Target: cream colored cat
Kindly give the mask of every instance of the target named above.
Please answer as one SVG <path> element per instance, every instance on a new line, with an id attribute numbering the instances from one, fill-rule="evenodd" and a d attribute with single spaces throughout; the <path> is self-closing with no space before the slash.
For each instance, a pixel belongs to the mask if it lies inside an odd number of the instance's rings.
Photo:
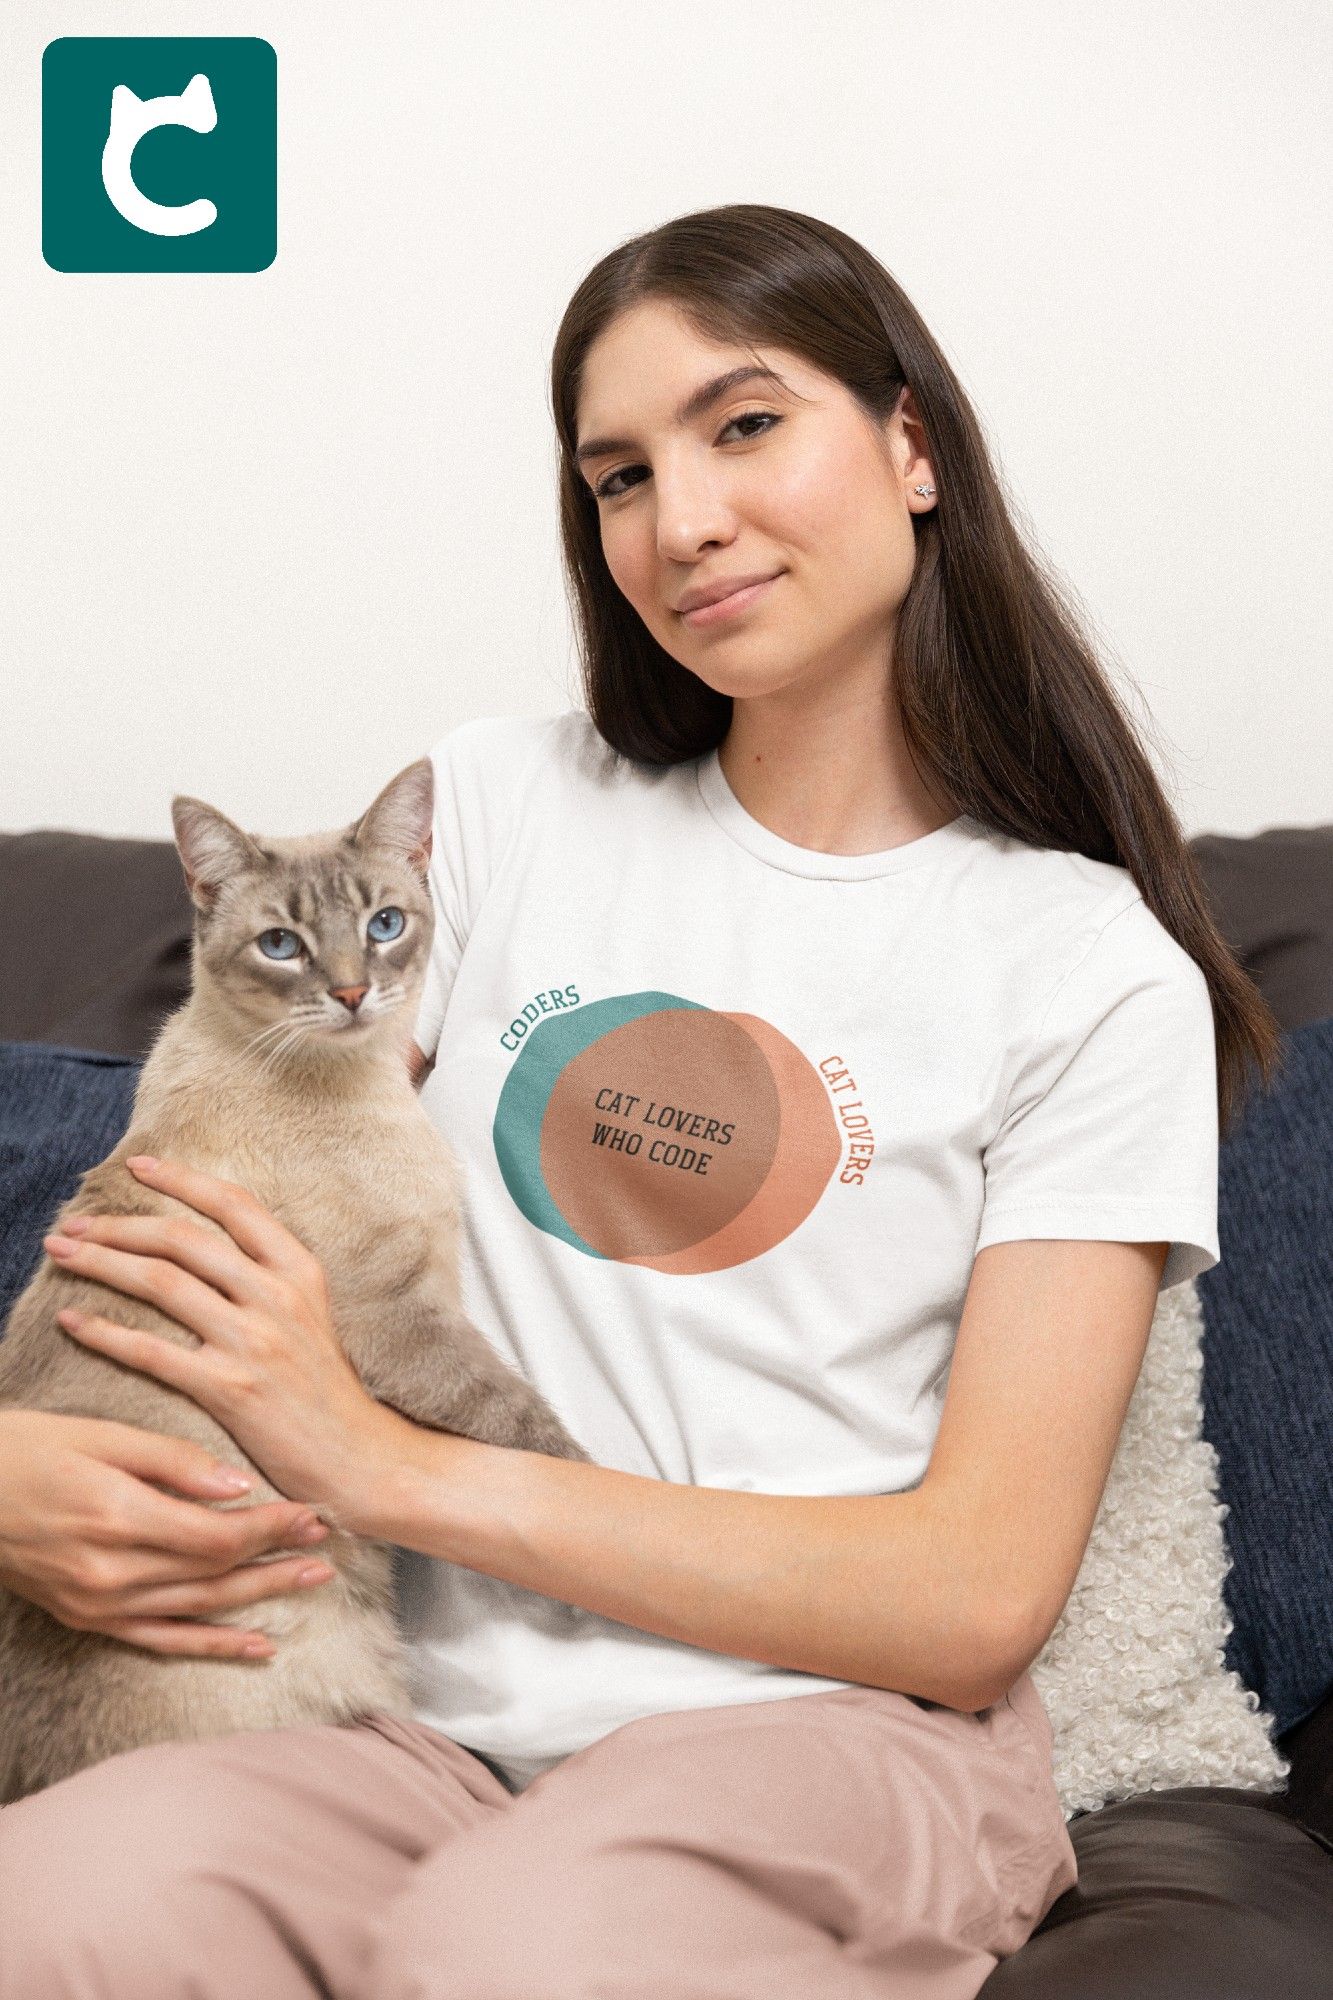
<path id="1" fill-rule="evenodd" d="M 184 1213 L 202 1228 L 221 1226 L 136 1179 L 122 1162 L 139 1151 L 177 1159 L 247 1187 L 319 1260 L 327 1277 L 338 1339 L 370 1392 L 414 1421 L 496 1443 L 586 1460 L 546 1402 L 502 1361 L 459 1309 L 460 1168 L 416 1098 L 407 1063 L 434 922 L 428 875 L 434 770 L 423 758 L 394 777 L 359 820 L 335 833 L 259 840 L 198 799 L 173 799 L 175 836 L 195 909 L 192 997 L 161 1029 L 140 1075 L 129 1129 L 109 1157 L 86 1174 L 51 1226 L 76 1213 Z M 147 1742 L 301 1723 L 345 1721 L 374 1709 L 409 1717 L 405 1651 L 393 1619 L 392 1547 L 358 1538 L 333 1524 L 318 1552 L 339 1573 L 313 1593 L 293 1593 L 217 1614 L 216 1620 L 265 1630 L 279 1650 L 262 1661 L 166 1655 L 64 1624 L 27 1599 L 0 1589 L 0 1802 L 16 1799 L 112 1754 Z M 203 1408 L 184 1395 L 73 1340 L 54 1319 L 69 1304 L 194 1345 L 197 1338 L 148 1303 L 44 1260 L 13 1307 L 0 1349 L 0 1404 L 123 1422 L 194 1440 L 255 1479 L 244 1506 L 283 1497 Z M 576 1615 L 549 1601 L 553 1619 Z"/>

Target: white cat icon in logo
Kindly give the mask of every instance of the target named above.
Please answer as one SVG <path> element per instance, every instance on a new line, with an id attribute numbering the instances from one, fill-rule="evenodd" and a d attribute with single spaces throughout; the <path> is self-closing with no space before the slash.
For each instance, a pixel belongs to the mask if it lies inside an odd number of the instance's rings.
<path id="1" fill-rule="evenodd" d="M 162 237 L 179 237 L 207 229 L 217 218 L 216 204 L 202 197 L 180 205 L 162 204 L 144 194 L 133 179 L 132 154 L 140 139 L 158 126 L 178 124 L 203 135 L 216 129 L 217 113 L 208 76 L 197 72 L 182 93 L 141 100 L 127 85 L 118 84 L 112 92 L 109 132 L 101 159 L 102 182 L 114 207 L 135 228 Z"/>

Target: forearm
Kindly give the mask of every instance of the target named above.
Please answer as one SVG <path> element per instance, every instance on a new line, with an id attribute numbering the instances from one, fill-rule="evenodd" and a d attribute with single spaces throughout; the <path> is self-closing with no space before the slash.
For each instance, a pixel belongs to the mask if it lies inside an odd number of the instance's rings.
<path id="1" fill-rule="evenodd" d="M 982 1577 L 959 1561 L 958 1536 L 922 1488 L 890 1495 L 835 1497 L 769 1495 L 665 1482 L 595 1465 L 494 1446 L 405 1424 L 393 1450 L 346 1519 L 356 1531 L 491 1575 L 632 1626 L 712 1651 L 856 1683 L 895 1689 L 962 1708 L 986 1706 L 1009 1682 L 991 1648 Z"/>

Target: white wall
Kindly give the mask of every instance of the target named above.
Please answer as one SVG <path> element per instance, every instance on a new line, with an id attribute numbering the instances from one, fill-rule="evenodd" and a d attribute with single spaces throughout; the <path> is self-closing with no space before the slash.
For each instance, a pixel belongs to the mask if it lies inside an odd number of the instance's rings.
<path id="1" fill-rule="evenodd" d="M 821 215 L 865 241 L 912 295 L 971 392 L 1020 508 L 1093 617 L 1114 671 L 1137 682 L 1188 832 L 1332 820 L 1330 236 L 1332 13 L 1324 0 L 1145 0 L 791 4 L 791 0 L 560 0 L 479 7 L 426 0 L 299 0 L 228 6 L 23 0 L 0 30 L 0 828 L 51 826 L 168 837 L 171 793 L 199 793 L 255 829 L 283 834 L 341 825 L 456 720 L 479 713 L 544 713 L 578 698 L 572 641 L 558 564 L 547 377 L 550 342 L 568 296 L 592 262 L 629 234 L 685 210 L 731 200 L 766 200 Z M 47 269 L 39 247 L 41 50 L 64 34 L 260 34 L 277 48 L 279 88 L 279 252 L 271 269 L 254 275 L 73 275 Z"/>

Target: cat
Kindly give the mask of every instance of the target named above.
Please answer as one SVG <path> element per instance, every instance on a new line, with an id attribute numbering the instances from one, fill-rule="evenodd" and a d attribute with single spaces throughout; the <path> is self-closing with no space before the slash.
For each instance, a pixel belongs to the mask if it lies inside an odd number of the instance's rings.
<path id="1" fill-rule="evenodd" d="M 174 1159 L 248 1188 L 322 1263 L 338 1340 L 370 1393 L 415 1422 L 490 1442 L 583 1461 L 588 1457 L 543 1398 L 504 1362 L 459 1308 L 462 1168 L 420 1104 L 410 1074 L 411 1034 L 430 953 L 435 918 L 428 882 L 434 784 L 428 757 L 400 771 L 356 822 L 332 833 L 260 840 L 201 800 L 176 794 L 171 815 L 194 912 L 191 995 L 161 1028 L 142 1067 L 128 1130 L 106 1159 L 89 1170 L 57 1215 L 181 1213 L 205 1229 L 222 1226 L 135 1178 L 123 1161 L 140 1152 Z M 212 1616 L 266 1632 L 278 1651 L 259 1661 L 164 1654 L 64 1624 L 41 1607 L 0 1586 L 0 1803 L 11 1802 L 126 1748 L 246 1729 L 349 1720 L 373 1710 L 411 1717 L 407 1649 L 394 1620 L 393 1546 L 353 1535 L 322 1505 L 331 1533 L 316 1551 L 338 1574 L 312 1592 L 292 1592 Z M 74 1340 L 54 1318 L 70 1304 L 195 1346 L 197 1337 L 148 1303 L 44 1260 L 13 1306 L 0 1347 L 0 1404 L 117 1421 L 193 1440 L 253 1477 L 244 1506 L 286 1498 L 195 1400 Z M 556 1622 L 578 1616 L 575 1607 L 519 1593 Z"/>

